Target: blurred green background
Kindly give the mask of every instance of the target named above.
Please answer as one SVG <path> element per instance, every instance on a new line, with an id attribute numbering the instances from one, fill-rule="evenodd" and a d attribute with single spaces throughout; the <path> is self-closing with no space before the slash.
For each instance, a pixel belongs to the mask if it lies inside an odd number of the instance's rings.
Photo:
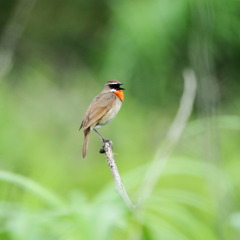
<path id="1" fill-rule="evenodd" d="M 235 0 L 159 0 L 119 1 L 77 0 L 65 1 L 9 0 L 0 2 L 0 216 L 0 240 L 86 240 L 90 239 L 171 240 L 236 240 L 240 238 L 240 164 L 239 160 L 240 126 L 240 67 L 240 2 Z M 162 143 L 178 109 L 183 89 L 183 71 L 190 67 L 196 74 L 198 83 L 197 96 L 192 115 L 177 146 L 171 154 L 163 168 L 157 185 L 148 200 L 133 212 L 128 209 L 114 189 L 114 184 L 104 156 L 98 153 L 101 143 L 95 132 L 91 134 L 87 158 L 83 160 L 81 156 L 83 133 L 78 131 L 82 116 L 93 97 L 99 93 L 107 80 L 116 79 L 125 83 L 125 101 L 116 119 L 99 131 L 107 138 L 113 140 L 116 161 L 125 186 L 133 203 L 141 203 L 140 189 L 144 184 L 143 177 Z"/>

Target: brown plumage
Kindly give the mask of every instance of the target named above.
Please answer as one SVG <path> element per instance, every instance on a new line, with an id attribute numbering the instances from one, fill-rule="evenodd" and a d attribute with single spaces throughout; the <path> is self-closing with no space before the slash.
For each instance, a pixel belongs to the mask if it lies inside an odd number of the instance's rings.
<path id="1" fill-rule="evenodd" d="M 82 153 L 83 159 L 86 155 L 90 135 L 90 131 L 93 129 L 101 136 L 97 131 L 96 128 L 100 128 L 102 126 L 106 124 L 114 118 L 120 109 L 124 98 L 123 92 L 124 88 L 119 87 L 124 83 L 114 80 L 107 82 L 104 87 L 101 93 L 95 97 L 84 114 L 82 122 L 79 129 L 83 128 L 84 134 L 84 141 Z"/>

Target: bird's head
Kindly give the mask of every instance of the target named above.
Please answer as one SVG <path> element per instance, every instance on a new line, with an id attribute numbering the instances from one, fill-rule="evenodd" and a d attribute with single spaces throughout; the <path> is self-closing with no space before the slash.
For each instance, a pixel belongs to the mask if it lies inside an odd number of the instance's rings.
<path id="1" fill-rule="evenodd" d="M 113 92 L 121 90 L 126 90 L 120 86 L 124 84 L 123 83 L 116 80 L 111 80 L 109 81 L 105 84 L 104 89 L 105 91 L 109 91 Z"/>
<path id="2" fill-rule="evenodd" d="M 124 84 L 123 83 L 116 80 L 110 80 L 112 81 L 108 81 L 105 85 L 102 92 L 111 92 L 113 93 L 120 98 L 121 101 L 125 100 L 124 99 L 124 95 L 122 90 L 126 90 L 120 86 Z"/>

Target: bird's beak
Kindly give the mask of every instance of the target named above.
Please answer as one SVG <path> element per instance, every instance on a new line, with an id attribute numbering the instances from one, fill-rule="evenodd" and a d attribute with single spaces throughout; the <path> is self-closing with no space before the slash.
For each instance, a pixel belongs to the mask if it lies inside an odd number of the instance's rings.
<path id="1" fill-rule="evenodd" d="M 119 87 L 119 90 L 125 90 L 125 88 L 123 88 Z M 118 85 L 123 85 L 125 83 L 121 83 Z"/>

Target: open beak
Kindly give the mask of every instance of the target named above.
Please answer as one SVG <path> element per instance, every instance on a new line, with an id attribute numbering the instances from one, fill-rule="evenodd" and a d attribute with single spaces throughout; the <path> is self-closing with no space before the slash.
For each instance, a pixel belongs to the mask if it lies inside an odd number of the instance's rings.
<path id="1" fill-rule="evenodd" d="M 121 90 L 125 90 L 125 88 L 118 87 L 120 88 L 117 89 Z M 118 85 L 123 85 L 125 83 L 121 83 Z"/>

